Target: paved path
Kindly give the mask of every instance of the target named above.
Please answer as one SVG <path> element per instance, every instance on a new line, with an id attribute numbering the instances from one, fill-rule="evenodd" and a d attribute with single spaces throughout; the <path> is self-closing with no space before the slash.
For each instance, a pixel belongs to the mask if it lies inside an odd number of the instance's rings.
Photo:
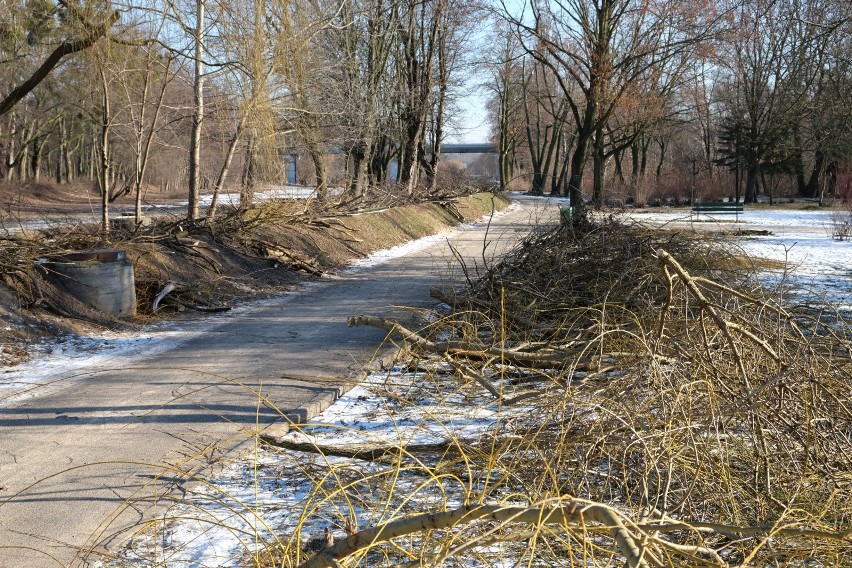
<path id="1" fill-rule="evenodd" d="M 210 464 L 223 452 L 233 451 L 255 431 L 287 415 L 305 420 L 326 406 L 374 354 L 385 336 L 379 330 L 346 327 L 346 317 L 361 313 L 398 317 L 406 314 L 399 306 L 435 305 L 428 295 L 429 286 L 460 278 L 445 241 L 384 264 L 342 273 L 339 278 L 322 282 L 299 293 L 241 308 L 215 324 L 189 326 L 189 337 L 180 344 L 152 355 L 145 353 L 50 377 L 22 396 L 0 401 L 0 567 L 89 566 L 98 556 L 88 551 L 114 548 L 157 507 L 160 512 L 187 479 L 186 471 L 210 472 Z M 486 258 L 513 246 L 535 223 L 555 221 L 556 209 L 532 200 L 523 200 L 495 219 L 486 233 L 486 224 L 460 228 L 447 237 L 472 267 L 482 263 L 484 241 Z"/>

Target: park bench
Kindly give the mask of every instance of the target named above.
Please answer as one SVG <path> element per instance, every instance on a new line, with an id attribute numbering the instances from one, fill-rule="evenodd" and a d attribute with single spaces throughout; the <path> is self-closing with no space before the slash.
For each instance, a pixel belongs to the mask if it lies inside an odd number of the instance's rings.
<path id="1" fill-rule="evenodd" d="M 740 202 L 696 202 L 692 207 L 692 213 L 699 216 L 703 213 L 712 216 L 722 214 L 730 214 L 739 215 L 744 213 L 744 204 Z"/>

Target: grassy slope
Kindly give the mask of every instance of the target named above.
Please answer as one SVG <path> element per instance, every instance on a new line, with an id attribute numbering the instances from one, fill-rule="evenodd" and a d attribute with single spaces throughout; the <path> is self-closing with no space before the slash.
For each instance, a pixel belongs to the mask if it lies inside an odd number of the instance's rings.
<path id="1" fill-rule="evenodd" d="M 211 229 L 204 227 L 187 232 L 173 225 L 163 225 L 144 235 L 116 237 L 109 243 L 103 243 L 96 235 L 81 233 L 79 226 L 66 233 L 11 242 L 2 261 L 5 285 L 0 286 L 0 366 L 25 361 L 32 345 L 46 336 L 66 331 L 84 333 L 94 328 L 127 328 L 158 319 L 198 317 L 199 313 L 185 308 L 194 305 L 221 305 L 283 291 L 316 277 L 303 270 L 289 257 L 274 259 L 269 257 L 269 245 L 286 251 L 322 273 L 340 267 L 351 260 L 474 220 L 506 207 L 509 200 L 487 192 L 461 198 L 455 203 L 424 203 L 362 213 L 310 218 L 283 211 L 260 211 L 254 218 L 268 217 L 262 222 L 245 223 L 245 216 Z M 4 270 L 8 266 L 32 266 L 35 259 L 62 249 L 101 248 L 105 246 L 126 250 L 135 267 L 139 315 L 132 321 L 120 321 L 91 310 L 60 294 L 41 279 L 38 270 Z M 151 314 L 152 299 L 167 282 L 175 282 L 179 289 L 165 298 L 157 314 Z"/>

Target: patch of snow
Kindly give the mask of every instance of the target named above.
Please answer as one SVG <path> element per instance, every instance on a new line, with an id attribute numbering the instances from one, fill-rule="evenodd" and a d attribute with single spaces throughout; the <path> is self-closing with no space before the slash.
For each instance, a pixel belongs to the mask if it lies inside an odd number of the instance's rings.
<path id="1" fill-rule="evenodd" d="M 748 210 L 736 221 L 728 215 L 713 228 L 728 231 L 735 229 L 761 229 L 771 231 L 770 235 L 751 236 L 735 240 L 737 244 L 749 255 L 782 263 L 786 268 L 782 270 L 769 270 L 764 273 L 764 283 L 770 287 L 780 284 L 793 289 L 797 298 L 808 296 L 844 307 L 852 306 L 852 242 L 835 240 L 832 234 L 835 210 L 762 210 Z M 647 209 L 630 212 L 629 218 L 658 225 L 665 224 L 693 223 L 694 227 L 704 227 L 704 223 L 694 223 L 698 218 L 691 215 L 687 209 Z"/>
<path id="2" fill-rule="evenodd" d="M 251 455 L 230 465 L 214 479 L 189 490 L 182 502 L 171 508 L 154 530 L 135 538 L 124 552 L 122 562 L 143 563 L 156 559 L 173 568 L 207 566 L 238 567 L 240 557 L 262 553 L 265 545 L 293 543 L 292 535 L 298 531 L 303 543 L 329 526 L 341 538 L 339 516 L 352 506 L 362 526 L 381 516 L 388 495 L 371 495 L 375 510 L 321 493 L 320 481 L 325 475 L 316 471 L 342 466 L 361 469 L 364 476 L 386 469 L 388 465 L 284 450 L 275 451 L 257 446 Z M 470 440 L 501 427 L 505 420 L 530 412 L 528 408 L 519 407 L 510 413 L 461 396 L 434 383 L 434 377 L 397 368 L 389 372 L 373 374 L 308 423 L 281 437 L 296 442 L 308 442 L 333 447 L 357 447 L 433 443 L 451 439 Z M 451 479 L 424 484 L 423 475 L 407 477 L 403 469 L 395 481 L 394 493 L 401 503 L 387 503 L 392 509 L 398 506 L 428 508 L 440 503 L 457 502 L 458 488 L 453 488 Z M 417 403 L 400 400 L 418 390 Z M 485 476 L 478 483 L 490 482 Z"/>
<path id="3" fill-rule="evenodd" d="M 173 323 L 159 324 L 144 332 L 105 332 L 94 335 L 79 337 L 67 337 L 34 346 L 35 356 L 30 360 L 13 367 L 0 369 L 0 407 L 28 398 L 43 394 L 55 380 L 67 380 L 85 376 L 85 370 L 93 367 L 126 366 L 128 357 L 140 355 L 151 356 L 175 347 L 205 332 L 219 321 L 214 317 L 181 330 Z"/>
<path id="4" fill-rule="evenodd" d="M 719 229 L 729 230 L 737 228 L 767 227 L 777 233 L 799 233 L 809 231 L 819 231 L 830 236 L 834 210 L 815 210 L 761 209 L 751 210 L 747 208 L 743 214 L 737 215 L 726 214 L 722 215 L 703 214 L 694 216 L 688 208 L 647 208 L 631 210 L 627 215 L 630 219 L 658 224 L 669 223 L 687 223 L 699 227 L 707 223 L 711 224 L 716 223 Z"/>
<path id="5" fill-rule="evenodd" d="M 765 284 L 769 286 L 780 284 L 793 289 L 796 297 L 803 299 L 807 296 L 845 308 L 852 305 L 852 242 L 835 240 L 830 236 L 817 233 L 805 233 L 790 232 L 782 234 L 758 237 L 745 240 L 741 245 L 745 252 L 752 256 L 770 259 L 784 264 L 787 268 L 783 270 L 765 271 Z"/>
<path id="6" fill-rule="evenodd" d="M 316 187 L 283 185 L 259 191 L 254 194 L 255 201 L 266 201 L 278 199 L 307 199 L 312 197 L 316 197 Z M 219 203 L 223 205 L 239 206 L 240 202 L 240 194 L 232 192 L 219 193 Z M 199 204 L 204 207 L 209 207 L 212 202 L 212 194 L 205 194 L 200 197 Z M 328 195 L 332 197 L 340 196 L 343 192 L 343 188 L 328 188 Z M 181 206 L 186 207 L 186 201 Z"/>
<path id="7" fill-rule="evenodd" d="M 482 223 L 484 219 L 480 219 L 475 221 L 449 228 L 436 234 L 409 241 L 391 248 L 377 251 L 362 259 L 353 260 L 344 272 L 356 272 L 365 268 L 378 265 L 422 250 L 447 239 L 448 235 L 453 232 L 470 230 Z M 494 213 L 492 219 L 496 219 L 521 206 L 514 202 L 503 210 Z"/>
<path id="8" fill-rule="evenodd" d="M 350 271 L 355 272 L 393 260 L 424 249 L 445 240 L 450 231 L 445 231 L 440 233 L 412 240 L 392 248 L 377 251 L 362 259 L 357 259 L 351 262 L 346 272 Z"/>

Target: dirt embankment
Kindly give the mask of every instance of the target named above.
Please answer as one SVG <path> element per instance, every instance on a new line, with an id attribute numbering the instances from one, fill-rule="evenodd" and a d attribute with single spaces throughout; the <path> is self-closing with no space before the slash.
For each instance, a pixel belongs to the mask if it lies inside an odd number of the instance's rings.
<path id="1" fill-rule="evenodd" d="M 29 358 L 39 343 L 49 336 L 58 337 L 67 333 L 84 333 L 93 329 L 128 329 L 158 320 L 203 317 L 205 312 L 226 309 L 236 301 L 252 299 L 288 290 L 373 252 L 426 236 L 505 208 L 509 200 L 489 193 L 481 193 L 461 198 L 367 211 L 306 210 L 303 203 L 271 202 L 247 212 L 229 211 L 214 223 L 159 222 L 141 232 L 114 232 L 109 242 L 102 241 L 93 227 L 78 226 L 34 234 L 8 234 L 0 239 L 0 351 L 0 365 L 14 365 Z M 64 252 L 107 247 L 124 250 L 134 265 L 138 314 L 133 318 L 117 318 L 92 310 L 66 295 L 45 279 L 38 260 Z M 155 298 L 168 286 L 172 289 L 152 312 Z"/>

